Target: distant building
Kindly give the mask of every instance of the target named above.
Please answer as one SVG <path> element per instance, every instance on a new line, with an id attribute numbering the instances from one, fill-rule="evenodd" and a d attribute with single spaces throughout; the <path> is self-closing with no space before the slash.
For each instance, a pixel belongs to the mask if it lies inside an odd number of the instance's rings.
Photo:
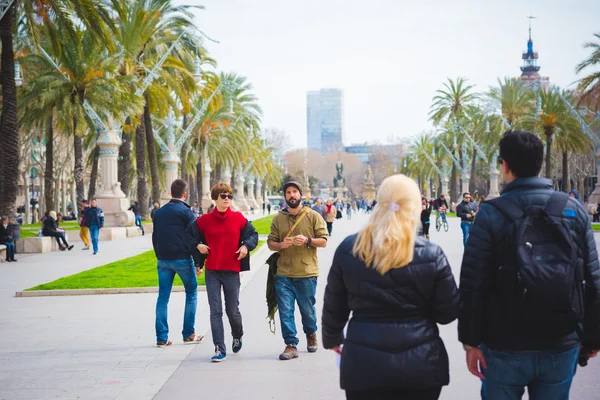
<path id="1" fill-rule="evenodd" d="M 540 76 L 539 71 L 541 67 L 537 63 L 538 57 L 538 52 L 534 51 L 531 33 L 531 19 L 534 17 L 527 17 L 530 18 L 529 29 L 529 38 L 527 44 L 527 51 L 522 53 L 523 64 L 520 68 L 522 72 L 520 79 L 523 83 L 532 84 L 544 90 L 548 90 L 549 86 L 549 77 L 544 77 Z"/>
<path id="2" fill-rule="evenodd" d="M 321 90 L 307 92 L 307 147 L 315 149 L 324 153 L 332 153 L 343 149 L 344 135 L 343 91 L 340 89 L 321 89 Z"/>
<path id="3" fill-rule="evenodd" d="M 396 162 L 399 164 L 402 157 L 403 151 L 402 145 L 385 145 L 364 143 L 362 144 L 354 144 L 344 147 L 345 152 L 356 155 L 363 163 L 374 162 L 374 155 L 382 155 L 388 157 L 393 163 Z"/>

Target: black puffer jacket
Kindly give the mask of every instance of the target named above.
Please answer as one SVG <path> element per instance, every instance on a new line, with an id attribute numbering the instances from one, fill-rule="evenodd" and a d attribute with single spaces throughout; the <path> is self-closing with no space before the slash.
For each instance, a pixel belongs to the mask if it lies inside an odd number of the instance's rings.
<path id="1" fill-rule="evenodd" d="M 483 343 L 495 350 L 535 351 L 568 349 L 580 343 L 575 331 L 560 339 L 549 342 L 543 341 L 538 337 L 529 337 L 522 327 L 514 326 L 510 317 L 513 310 L 509 309 L 493 295 L 496 271 L 504 250 L 503 240 L 510 222 L 495 206 L 483 202 L 472 227 L 465 249 L 460 278 L 461 307 L 459 321 L 459 340 L 463 343 L 475 347 Z M 570 199 L 563 213 L 575 242 L 579 245 L 584 261 L 584 278 L 586 282 L 585 299 L 584 344 L 593 349 L 600 349 L 600 272 L 595 240 L 589 217 L 579 201 Z M 538 178 L 522 178 L 514 181 L 506 186 L 501 195 L 520 205 L 523 210 L 531 206 L 544 207 L 553 193 L 551 180 Z"/>
<path id="2" fill-rule="evenodd" d="M 421 388 L 447 385 L 449 381 L 449 371 L 448 356 L 438 330 L 437 323 L 448 324 L 457 318 L 459 306 L 457 286 L 446 257 L 440 247 L 422 238 L 417 238 L 413 261 L 405 267 L 391 270 L 383 275 L 353 256 L 351 252 L 357 235 L 353 235 L 346 238 L 336 251 L 326 287 L 322 320 L 323 346 L 328 349 L 344 343 L 341 365 L 341 388 L 347 390 L 362 390 L 401 387 Z M 345 339 L 343 333 L 350 311 L 354 312 Z"/>

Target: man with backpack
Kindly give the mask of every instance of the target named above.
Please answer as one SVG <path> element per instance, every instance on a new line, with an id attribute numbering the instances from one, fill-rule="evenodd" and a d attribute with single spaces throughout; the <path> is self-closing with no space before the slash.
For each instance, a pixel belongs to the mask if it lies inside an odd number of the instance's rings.
<path id="1" fill-rule="evenodd" d="M 482 203 L 472 227 L 465 249 L 460 278 L 461 307 L 458 327 L 459 339 L 465 346 L 468 370 L 482 380 L 481 397 L 486 400 L 501 400 L 521 399 L 527 387 L 530 400 L 567 400 L 578 360 L 582 366 L 600 350 L 600 271 L 595 241 L 588 216 L 581 204 L 564 193 L 552 191 L 552 181 L 537 177 L 542 167 L 544 146 L 536 135 L 528 132 L 506 132 L 500 142 L 500 168 L 506 186 L 499 198 Z"/>

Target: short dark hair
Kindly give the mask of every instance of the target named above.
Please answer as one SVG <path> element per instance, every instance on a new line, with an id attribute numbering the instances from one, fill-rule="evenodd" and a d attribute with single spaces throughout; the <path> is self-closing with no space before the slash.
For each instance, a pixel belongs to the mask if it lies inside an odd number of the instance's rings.
<path id="1" fill-rule="evenodd" d="M 92 198 L 91 197 L 90 202 L 92 201 L 96 201 L 96 198 Z"/>
<path id="2" fill-rule="evenodd" d="M 464 192 L 462 196 L 465 197 L 466 196 L 470 196 L 470 193 L 468 192 Z"/>
<path id="3" fill-rule="evenodd" d="M 81 202 L 81 203 L 86 204 L 88 204 L 88 201 L 86 199 L 82 199 Z"/>
<path id="4" fill-rule="evenodd" d="M 539 175 L 542 166 L 544 154 L 544 145 L 538 136 L 530 132 L 524 131 L 508 131 L 503 136 L 499 143 L 500 153 L 500 158 L 505 161 L 508 167 L 517 178 L 535 177 Z"/>
<path id="5" fill-rule="evenodd" d="M 219 195 L 220 194 L 233 194 L 232 188 L 229 184 L 222 182 L 217 182 L 219 183 L 215 184 L 211 190 L 211 199 L 216 201 Z"/>
<path id="6" fill-rule="evenodd" d="M 180 179 L 175 179 L 171 185 L 171 194 L 173 198 L 178 199 L 182 198 L 186 192 L 187 188 L 187 184 L 184 180 Z"/>

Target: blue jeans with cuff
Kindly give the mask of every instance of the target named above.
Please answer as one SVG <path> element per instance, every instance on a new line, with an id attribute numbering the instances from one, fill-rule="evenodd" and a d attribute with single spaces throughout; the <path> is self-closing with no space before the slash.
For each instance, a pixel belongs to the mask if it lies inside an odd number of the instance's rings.
<path id="1" fill-rule="evenodd" d="M 168 340 L 168 304 L 171 292 L 175 274 L 179 275 L 185 288 L 186 298 L 182 333 L 184 340 L 196 332 L 194 328 L 197 303 L 197 282 L 195 266 L 191 258 L 188 259 L 170 260 L 158 260 L 157 266 L 159 286 L 159 292 L 156 307 L 156 321 L 155 325 L 157 342 L 164 342 Z"/>
<path id="2" fill-rule="evenodd" d="M 470 222 L 461 222 L 461 224 L 460 224 L 463 235 L 463 245 L 466 245 L 466 243 L 470 233 L 472 223 Z"/>
<path id="3" fill-rule="evenodd" d="M 289 278 L 276 274 L 275 287 L 280 319 L 283 338 L 286 345 L 290 344 L 297 346 L 299 342 L 296 329 L 294 313 L 296 301 L 299 307 L 302 319 L 303 330 L 306 335 L 314 334 L 317 330 L 317 320 L 315 304 L 316 302 L 316 295 L 317 277 L 299 278 Z"/>
<path id="4" fill-rule="evenodd" d="M 488 368 L 483 370 L 486 379 L 482 380 L 481 396 L 483 400 L 517 400 L 521 399 L 527 386 L 530 400 L 568 400 L 569 392 L 576 369 L 579 352 L 579 345 L 568 350 L 554 351 L 512 352 L 491 350 L 482 344 L 481 348 Z"/>

